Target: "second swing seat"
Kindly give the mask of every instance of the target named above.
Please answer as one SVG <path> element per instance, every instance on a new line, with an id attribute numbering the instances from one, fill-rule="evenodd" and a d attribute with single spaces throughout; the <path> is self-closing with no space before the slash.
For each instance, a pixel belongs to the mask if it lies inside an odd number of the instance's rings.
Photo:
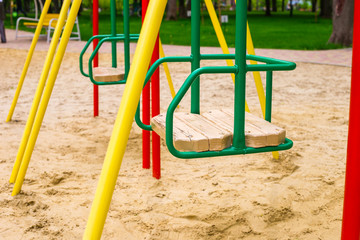
<path id="1" fill-rule="evenodd" d="M 93 72 L 94 80 L 98 82 L 115 82 L 119 81 L 124 80 L 125 76 L 125 75 L 122 70 L 118 68 L 106 67 L 95 67 L 93 70 Z"/>
<path id="2" fill-rule="evenodd" d="M 232 142 L 234 121 L 233 113 L 229 110 L 213 110 L 200 114 L 196 114 L 177 112 L 174 113 L 173 134 L 173 140 L 175 148 L 180 151 L 192 151 L 196 152 L 213 151 L 220 151 L 231 146 Z M 248 147 L 258 148 L 270 146 L 277 146 L 285 142 L 285 137 L 286 133 L 284 129 L 277 126 L 263 119 L 246 112 L 245 119 L 245 145 Z M 151 123 L 152 129 L 163 138 L 165 138 L 166 126 L 165 127 L 166 117 L 165 113 L 152 118 Z"/>

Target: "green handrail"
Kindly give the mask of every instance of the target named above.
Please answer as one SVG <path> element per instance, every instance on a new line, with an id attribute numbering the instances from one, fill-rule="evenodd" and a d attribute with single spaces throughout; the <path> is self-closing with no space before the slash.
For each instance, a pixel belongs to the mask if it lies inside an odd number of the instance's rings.
<path id="1" fill-rule="evenodd" d="M 80 71 L 83 76 L 88 77 L 90 76 L 84 72 L 83 67 L 83 57 L 90 45 L 93 41 L 95 39 L 111 38 L 112 36 L 109 34 L 105 34 L 107 35 L 100 35 L 92 36 L 87 42 L 80 54 L 79 61 Z M 131 41 L 135 41 L 138 40 L 139 36 L 139 34 L 130 34 L 129 38 L 130 38 Z M 117 34 L 116 37 L 120 37 L 125 35 L 124 34 Z M 95 56 L 98 51 L 100 49 L 97 49 L 95 54 Z M 120 39 L 123 40 L 125 39 Z"/>
<path id="2" fill-rule="evenodd" d="M 181 158 L 194 158 L 244 154 L 285 150 L 292 147 L 293 142 L 286 138 L 284 143 L 277 146 L 258 148 L 245 147 L 245 107 L 246 85 L 246 73 L 249 71 L 266 71 L 266 102 L 265 119 L 270 122 L 271 121 L 272 95 L 272 71 L 292 70 L 296 67 L 295 63 L 269 58 L 250 55 L 246 55 L 247 3 L 245 0 L 239 2 L 236 11 L 235 54 L 200 54 L 200 1 L 196 0 L 191 3 L 192 12 L 191 21 L 191 59 L 187 59 L 191 64 L 191 73 L 184 82 L 167 109 L 166 118 L 166 128 L 165 132 L 166 144 L 170 152 L 175 156 Z M 201 74 L 218 74 L 220 73 L 231 73 L 235 74 L 234 107 L 234 118 L 233 141 L 232 146 L 221 151 L 193 152 L 184 152 L 176 150 L 173 143 L 173 121 L 175 109 L 191 87 L 191 113 L 199 114 L 200 110 L 200 86 L 199 82 Z M 211 59 L 235 59 L 235 66 L 226 66 L 200 67 L 200 60 L 210 60 Z M 143 124 L 140 119 L 139 106 L 135 118 L 139 126 L 147 130 L 151 130 L 151 126 Z M 154 64 L 147 74 L 146 83 L 158 65 Z M 263 64 L 250 65 L 245 62 L 249 60 L 265 63 Z M 161 62 L 167 60 L 160 60 L 157 64 Z"/>
<path id="3" fill-rule="evenodd" d="M 231 67 L 228 66 L 224 67 L 203 67 L 196 70 L 192 73 L 187 78 L 170 104 L 167 111 L 166 118 L 166 131 L 165 136 L 166 140 L 166 144 L 171 154 L 179 158 L 195 158 L 210 157 L 230 155 L 244 154 L 264 152 L 268 152 L 284 150 L 290 149 L 294 143 L 289 139 L 285 138 L 285 143 L 281 144 L 278 146 L 274 147 L 252 148 L 244 146 L 243 148 L 237 148 L 232 146 L 228 148 L 221 151 L 194 152 L 183 152 L 179 151 L 174 147 L 173 140 L 173 116 L 176 108 L 197 77 L 203 74 L 231 73 L 235 73 L 239 70 L 237 66 L 233 66 Z M 245 125 L 244 121 L 240 124 Z"/>
<path id="4" fill-rule="evenodd" d="M 263 61 L 264 62 L 269 63 L 269 66 L 265 64 L 257 64 L 261 66 L 257 71 L 264 71 L 270 66 L 274 66 L 274 70 L 280 71 L 281 70 L 291 70 L 295 68 L 297 64 L 287 61 L 280 60 L 264 57 L 255 56 L 259 62 Z M 144 86 L 146 85 L 155 71 L 162 63 L 169 62 L 190 62 L 193 60 L 192 56 L 170 56 L 158 59 L 150 68 L 146 76 Z M 235 54 L 203 54 L 199 56 L 201 60 L 219 60 L 235 59 Z M 140 107 L 138 107 L 135 116 L 135 120 L 138 126 L 145 130 L 152 131 L 151 125 L 144 124 L 140 118 Z M 272 92 L 271 88 L 267 88 L 267 100 L 265 101 L 270 101 L 267 105 L 271 109 L 271 97 L 270 93 Z M 253 59 L 253 55 L 247 55 L 246 58 L 248 60 Z M 266 86 L 272 86 L 272 83 L 267 83 Z M 270 119 L 267 121 L 271 120 L 271 110 L 270 113 Z M 249 66 L 247 65 L 247 71 Z M 264 69 L 263 66 L 267 66 Z"/>
<path id="5" fill-rule="evenodd" d="M 111 33 L 107 35 L 99 35 L 91 37 L 85 46 L 80 55 L 80 71 L 83 76 L 90 78 L 91 82 L 97 85 L 101 85 L 122 84 L 126 83 L 127 76 L 130 68 L 130 41 L 138 40 L 140 34 L 130 34 L 129 13 L 129 0 L 124 0 L 123 12 L 124 30 L 124 34 L 116 34 L 116 0 L 110 0 L 110 11 L 111 29 Z M 112 67 L 115 68 L 117 67 L 117 50 L 116 41 L 124 40 L 124 63 L 125 73 L 124 80 L 120 81 L 108 82 L 99 82 L 94 80 L 93 75 L 92 62 L 98 51 L 103 42 L 107 41 L 111 41 L 111 47 Z M 92 53 L 88 63 L 89 69 L 89 74 L 86 74 L 83 69 L 83 56 L 90 44 L 94 39 L 101 39 L 99 43 Z"/>
<path id="6" fill-rule="evenodd" d="M 144 86 L 145 88 L 145 86 L 151 78 L 156 69 L 163 63 L 168 62 L 190 62 L 192 61 L 192 57 L 190 56 L 170 56 L 166 57 L 160 58 L 152 64 L 148 71 L 145 79 Z M 138 126 L 144 130 L 152 131 L 152 129 L 151 125 L 144 124 L 140 118 L 140 103 L 139 103 L 135 116 L 135 120 Z"/>
<path id="7" fill-rule="evenodd" d="M 92 62 L 100 48 L 104 42 L 114 42 L 122 40 L 126 39 L 125 38 L 122 33 L 119 37 L 109 37 L 101 39 L 89 58 L 88 65 L 89 72 L 88 77 L 90 78 L 91 82 L 97 85 L 108 85 L 119 84 L 123 84 L 127 81 L 126 80 L 111 82 L 99 82 L 94 80 L 93 75 L 93 71 Z M 137 40 L 137 38 L 133 38 L 130 40 Z"/>

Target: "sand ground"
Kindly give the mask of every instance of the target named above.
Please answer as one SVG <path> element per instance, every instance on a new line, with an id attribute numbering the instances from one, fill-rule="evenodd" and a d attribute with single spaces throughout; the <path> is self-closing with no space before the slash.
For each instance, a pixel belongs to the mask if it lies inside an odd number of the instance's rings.
<path id="1" fill-rule="evenodd" d="M 103 239 L 310 239 L 339 239 L 341 230 L 350 84 L 349 50 L 331 51 L 332 62 L 324 64 L 308 63 L 297 61 L 296 71 L 274 73 L 273 122 L 286 129 L 288 137 L 294 141 L 294 148 L 280 153 L 280 159 L 275 161 L 269 153 L 226 157 L 184 160 L 173 157 L 162 143 L 162 177 L 159 181 L 151 177 L 151 170 L 142 169 L 141 131 L 134 123 L 103 233 Z M 8 182 L 46 55 L 45 49 L 36 49 L 12 122 L 4 123 L 28 52 L 22 47 L 17 48 L 15 43 L 10 41 L 8 47 L 0 46 L 1 95 L 0 120 L 0 239 L 79 239 L 83 234 L 124 86 L 100 86 L 100 117 L 92 118 L 92 84 L 80 74 L 78 61 L 79 53 L 74 50 L 66 53 L 31 160 L 22 191 L 19 195 L 11 198 L 12 185 Z M 202 110 L 231 108 L 233 101 L 233 83 L 228 75 L 202 77 Z M 176 90 L 180 86 L 189 73 L 189 64 L 169 64 Z M 259 115 L 260 111 L 252 76 L 248 75 L 247 99 L 252 112 Z M 161 92 L 162 96 L 161 108 L 165 111 L 171 96 L 162 70 Z M 182 56 L 186 47 L 166 46 L 164 50 Z M 109 64 L 110 56 L 104 52 L 100 62 L 105 65 Z M 347 59 L 340 64 L 336 63 L 336 56 L 343 56 L 344 51 Z M 188 96 L 181 105 L 181 109 L 188 110 L 189 100 Z M 210 61 L 205 65 L 224 65 L 224 62 Z M 29 40 L 20 40 L 21 43 L 29 44 Z M 322 55 L 330 54 L 323 50 Z M 315 60 L 318 53 L 313 53 Z"/>

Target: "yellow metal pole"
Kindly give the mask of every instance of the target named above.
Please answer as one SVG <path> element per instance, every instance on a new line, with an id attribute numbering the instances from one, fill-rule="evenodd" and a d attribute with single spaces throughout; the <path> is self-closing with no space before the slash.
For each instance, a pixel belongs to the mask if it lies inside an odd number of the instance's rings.
<path id="1" fill-rule="evenodd" d="M 229 49 L 227 44 L 219 21 L 215 10 L 211 0 L 205 0 L 205 3 L 211 20 L 221 48 L 224 54 L 230 54 Z M 227 59 L 226 62 L 228 66 L 234 66 L 233 60 Z M 247 102 L 245 102 L 245 110 L 248 112 L 250 112 Z M 235 82 L 235 75 L 233 74 L 231 74 L 234 84 Z"/>
<path id="2" fill-rule="evenodd" d="M 266 101 L 265 100 L 265 96 L 263 87 L 261 77 L 259 72 L 253 72 L 253 75 L 257 91 L 259 100 L 263 115 L 265 118 L 265 105 Z M 247 24 L 247 48 L 248 54 L 255 55 L 255 52 L 253 42 L 251 36 L 250 29 L 248 23 Z M 279 152 L 277 151 L 273 151 L 272 154 L 274 159 L 279 159 Z M 255 61 L 250 60 L 250 64 L 257 64 L 257 62 Z"/>
<path id="3" fill-rule="evenodd" d="M 147 71 L 150 61 L 152 53 L 162 20 L 167 0 L 151 0 L 149 4 L 136 49 L 119 109 L 107 151 L 96 192 L 84 234 L 83 239 L 100 239 L 115 186 L 117 178 L 125 151 L 133 120 L 138 104 Z"/>
<path id="4" fill-rule="evenodd" d="M 221 26 L 219 21 L 215 10 L 211 0 L 205 0 L 205 3 L 211 20 L 217 37 L 221 48 L 224 54 L 230 54 L 229 49 L 222 31 Z M 233 60 L 227 59 L 226 62 L 228 66 L 234 66 Z M 231 74 L 234 82 L 235 80 L 235 75 L 233 74 Z"/>
<path id="5" fill-rule="evenodd" d="M 176 93 L 175 92 L 174 87 L 170 73 L 168 65 L 165 61 L 163 64 L 163 65 L 166 76 L 170 90 L 170 92 L 173 98 L 174 98 Z M 165 54 L 162 45 L 161 40 L 159 40 L 159 53 L 161 58 L 165 57 Z"/>
<path id="6" fill-rule="evenodd" d="M 36 115 L 35 121 L 29 137 L 29 139 L 20 167 L 15 183 L 12 194 L 13 196 L 20 192 L 24 179 L 37 138 L 46 110 L 55 82 L 69 39 L 75 22 L 76 18 L 81 2 L 81 0 L 74 0 L 67 20 L 65 26 L 56 55 L 55 56 L 46 86 L 40 104 L 38 112 Z M 62 25 L 57 25 L 55 31 L 58 29 L 62 29 Z M 71 0 L 66 0 L 66 2 L 69 1 Z"/>
<path id="7" fill-rule="evenodd" d="M 10 108 L 6 121 L 7 122 L 11 121 L 12 116 L 18 100 L 23 84 L 25 78 L 27 73 L 27 71 L 31 61 L 36 45 L 42 29 L 44 20 L 49 8 L 51 1 L 52 0 L 46 0 L 43 9 L 33 37 L 31 45 L 25 62 L 19 82 Z"/>
<path id="8" fill-rule="evenodd" d="M 38 108 L 45 85 L 49 72 L 54 56 L 58 43 L 62 30 L 64 24 L 67 16 L 67 12 L 71 2 L 71 0 L 65 0 L 63 4 L 62 9 L 60 12 L 59 18 L 47 55 L 41 76 L 38 85 L 32 105 L 25 128 L 21 141 L 17 155 L 10 178 L 9 182 L 14 183 L 16 179 L 23 157 L 33 125 L 34 121 Z M 48 8 L 52 0 L 47 0 L 44 5 L 48 4 L 47 9 Z"/>
<path id="9" fill-rule="evenodd" d="M 262 83 L 261 77 L 259 72 L 253 72 L 253 75 L 257 91 L 259 100 L 263 115 L 265 118 L 265 98 L 264 89 Z M 250 32 L 249 26 L 247 23 L 247 48 L 248 54 L 255 55 L 255 52 L 253 43 Z M 252 60 L 250 60 L 250 64 L 257 64 L 257 62 Z"/>

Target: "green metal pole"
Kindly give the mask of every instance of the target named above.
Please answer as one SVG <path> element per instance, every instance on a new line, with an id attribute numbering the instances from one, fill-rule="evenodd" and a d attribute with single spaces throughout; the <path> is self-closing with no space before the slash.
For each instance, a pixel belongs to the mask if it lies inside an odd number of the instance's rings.
<path id="1" fill-rule="evenodd" d="M 266 74 L 266 101 L 265 116 L 265 120 L 271 122 L 272 106 L 272 81 L 273 75 L 272 71 L 267 71 Z"/>
<path id="2" fill-rule="evenodd" d="M 200 66 L 200 1 L 198 0 L 195 0 L 191 1 L 191 53 L 192 57 L 191 70 L 192 72 L 199 68 Z M 199 114 L 200 112 L 200 80 L 198 77 L 194 82 L 191 87 L 191 113 L 195 113 Z"/>
<path id="3" fill-rule="evenodd" d="M 112 37 L 116 37 L 116 2 L 115 0 L 111 0 L 110 4 L 110 8 L 111 26 L 111 35 Z M 117 66 L 117 56 L 116 45 L 116 41 L 112 41 L 112 47 L 111 45 L 112 51 L 112 67 L 116 68 Z"/>
<path id="4" fill-rule="evenodd" d="M 123 19 L 124 31 L 124 35 L 125 39 L 124 40 L 124 53 L 125 71 L 125 78 L 123 79 L 127 79 L 127 77 L 130 67 L 130 33 L 129 14 L 129 0 L 124 0 L 123 7 Z"/>
<path id="5" fill-rule="evenodd" d="M 245 108 L 246 68 L 246 35 L 247 25 L 246 27 L 247 19 L 247 0 L 238 0 L 236 6 L 236 19 L 235 42 L 235 63 L 238 67 L 239 71 L 235 76 L 234 116 L 234 123 L 233 146 L 235 148 L 245 148 Z"/>

